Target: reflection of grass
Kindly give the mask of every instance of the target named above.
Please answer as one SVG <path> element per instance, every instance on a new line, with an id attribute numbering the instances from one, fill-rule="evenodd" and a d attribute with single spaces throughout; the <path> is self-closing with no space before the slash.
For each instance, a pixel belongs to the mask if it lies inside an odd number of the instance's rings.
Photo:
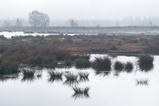
<path id="1" fill-rule="evenodd" d="M 110 73 L 110 71 L 95 71 L 95 74 L 98 75 L 108 76 Z"/>
<path id="2" fill-rule="evenodd" d="M 114 65 L 114 69 L 117 71 L 122 71 L 124 68 L 124 64 L 118 61 L 116 61 Z"/>
<path id="3" fill-rule="evenodd" d="M 10 79 L 15 80 L 13 79 L 18 79 L 19 75 L 2 75 L 4 76 L 0 76 L 0 81 L 3 81 L 1 82 L 6 81 Z"/>
<path id="4" fill-rule="evenodd" d="M 75 86 L 74 88 L 73 86 L 74 94 L 71 96 L 76 99 L 77 98 L 84 97 L 88 98 L 89 97 L 89 93 L 88 92 L 90 88 L 88 87 L 87 87 L 83 89 L 79 87 Z"/>
<path id="5" fill-rule="evenodd" d="M 94 62 L 92 62 L 92 65 L 95 70 L 100 71 L 110 71 L 111 69 L 111 60 L 107 57 L 103 57 L 105 58 L 96 58 Z"/>
<path id="6" fill-rule="evenodd" d="M 63 73 L 61 72 L 55 72 L 49 71 L 51 72 L 47 72 L 49 73 L 49 77 L 48 81 L 50 82 L 54 82 L 55 80 L 58 81 L 62 81 L 62 77 Z"/>
<path id="7" fill-rule="evenodd" d="M 66 81 L 63 83 L 70 85 L 77 84 L 78 82 L 77 78 L 78 76 L 79 75 L 75 75 L 71 73 L 68 73 L 64 76 L 66 77 Z"/>
<path id="8" fill-rule="evenodd" d="M 133 69 L 133 64 L 131 62 L 127 62 L 125 65 L 125 69 L 127 72 L 131 72 Z"/>
<path id="9" fill-rule="evenodd" d="M 143 79 L 139 80 L 136 80 L 136 85 L 149 85 L 149 80 L 147 79 L 141 80 Z"/>
<path id="10" fill-rule="evenodd" d="M 154 58 L 152 56 L 148 55 L 141 55 L 139 58 L 138 63 L 141 70 L 149 71 L 150 70 L 153 68 L 153 62 Z"/>
<path id="11" fill-rule="evenodd" d="M 78 74 L 80 78 L 79 81 L 89 81 L 89 77 L 88 79 L 89 73 L 83 73 L 81 72 Z"/>
<path id="12" fill-rule="evenodd" d="M 23 77 L 22 81 L 24 81 L 28 80 L 29 81 L 33 81 L 35 78 L 34 73 L 35 75 L 35 71 L 33 71 L 23 70 Z"/>

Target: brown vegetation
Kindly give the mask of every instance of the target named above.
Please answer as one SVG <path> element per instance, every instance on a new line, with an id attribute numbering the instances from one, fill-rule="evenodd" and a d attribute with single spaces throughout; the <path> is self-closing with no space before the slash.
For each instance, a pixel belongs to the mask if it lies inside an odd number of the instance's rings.
<path id="1" fill-rule="evenodd" d="M 10 39 L 6 39 L 2 37 L 0 39 L 0 46 L 5 45 L 14 45 L 33 45 L 40 46 L 38 45 L 49 46 L 54 46 L 60 49 L 61 50 L 67 50 L 71 52 L 80 52 L 99 53 L 140 53 L 138 54 L 148 53 L 159 54 L 159 37 L 154 35 L 132 35 L 128 36 L 122 35 L 105 35 L 101 34 L 103 35 L 77 35 L 73 36 L 63 35 L 59 35 L 39 36 L 19 36 L 13 37 Z"/>

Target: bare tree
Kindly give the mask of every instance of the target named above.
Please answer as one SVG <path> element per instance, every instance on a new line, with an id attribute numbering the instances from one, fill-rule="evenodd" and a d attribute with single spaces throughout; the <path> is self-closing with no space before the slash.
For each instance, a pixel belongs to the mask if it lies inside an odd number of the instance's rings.
<path id="1" fill-rule="evenodd" d="M 75 19 L 70 19 L 69 22 L 70 22 L 70 26 L 73 27 L 78 27 L 78 25 L 77 21 L 73 20 Z"/>
<path id="2" fill-rule="evenodd" d="M 19 27 L 23 26 L 23 23 L 22 22 L 18 17 L 15 23 L 15 26 Z"/>
<path id="3" fill-rule="evenodd" d="M 30 22 L 31 26 L 36 27 L 47 27 L 45 26 L 49 25 L 50 20 L 47 14 L 38 12 L 39 11 L 31 11 L 33 12 L 29 13 L 29 24 Z"/>

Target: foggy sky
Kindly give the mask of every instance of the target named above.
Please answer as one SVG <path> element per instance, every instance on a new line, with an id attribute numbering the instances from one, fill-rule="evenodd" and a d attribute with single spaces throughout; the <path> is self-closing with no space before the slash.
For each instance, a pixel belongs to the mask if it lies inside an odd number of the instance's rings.
<path id="1" fill-rule="evenodd" d="M 28 19 L 28 13 L 34 10 L 38 10 L 40 12 L 46 13 L 52 19 L 68 19 L 72 18 L 77 19 L 121 19 L 127 17 L 148 17 L 159 16 L 159 0 L 0 0 L 0 19 L 12 19 L 21 18 Z"/>

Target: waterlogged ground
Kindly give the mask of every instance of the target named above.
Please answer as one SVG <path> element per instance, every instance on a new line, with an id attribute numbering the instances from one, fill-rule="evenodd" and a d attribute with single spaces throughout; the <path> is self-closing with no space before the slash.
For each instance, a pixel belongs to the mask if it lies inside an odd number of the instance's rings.
<path id="1" fill-rule="evenodd" d="M 0 84 L 0 106 L 159 106 L 159 100 L 158 102 L 159 94 L 159 56 L 154 56 L 154 65 L 153 69 L 147 72 L 143 72 L 138 69 L 137 62 L 138 58 L 133 56 L 130 57 L 126 56 L 120 56 L 116 57 L 111 57 L 113 63 L 118 60 L 125 63 L 126 61 L 133 62 L 134 68 L 132 73 L 124 72 L 116 73 L 113 68 L 110 73 L 106 72 L 97 72 L 92 69 L 86 69 L 80 70 L 73 67 L 68 69 L 62 68 L 58 68 L 53 71 L 59 72 L 63 72 L 62 78 L 57 80 L 57 79 L 49 79 L 48 69 L 37 70 L 33 79 L 24 79 L 22 74 L 20 73 L 19 77 L 15 79 L 1 79 Z M 78 77 L 76 81 L 70 84 L 66 79 L 65 75 L 69 73 L 73 73 L 77 75 L 80 73 L 78 72 L 85 72 L 89 73 L 88 79 L 82 80 Z M 78 87 L 83 88 L 90 87 L 87 95 L 75 93 L 73 89 L 74 86 Z M 91 61 L 93 61 L 95 57 L 102 57 L 106 55 L 91 55 Z M 147 81 L 146 83 L 142 83 L 138 84 L 137 81 Z M 37 77 L 38 74 L 41 74 L 41 77 Z"/>

